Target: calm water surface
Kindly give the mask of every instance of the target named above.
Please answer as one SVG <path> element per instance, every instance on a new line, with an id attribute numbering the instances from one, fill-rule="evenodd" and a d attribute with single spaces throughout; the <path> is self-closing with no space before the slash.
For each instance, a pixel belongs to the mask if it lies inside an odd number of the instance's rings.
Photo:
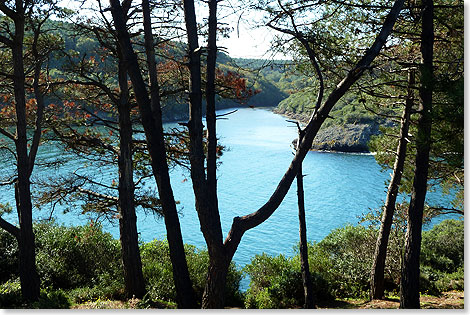
<path id="1" fill-rule="evenodd" d="M 290 142 L 297 137 L 296 127 L 286 121 L 284 117 L 274 114 L 268 110 L 244 108 L 218 121 L 218 134 L 220 141 L 228 150 L 223 154 L 218 174 L 218 187 L 220 211 L 224 236 L 229 230 L 234 216 L 246 215 L 256 210 L 266 202 L 289 165 L 293 156 Z M 345 154 L 318 152 L 308 152 L 303 165 L 307 228 L 309 241 L 318 241 L 325 237 L 331 230 L 348 224 L 356 224 L 360 215 L 380 206 L 385 198 L 385 182 L 390 174 L 381 172 L 372 155 L 360 154 Z M 293 248 L 298 242 L 298 223 L 295 181 L 282 204 L 268 220 L 245 234 L 234 258 L 235 262 L 242 266 L 248 263 L 255 254 L 265 252 L 272 255 L 283 253 L 289 255 L 294 253 Z M 180 201 L 181 220 L 184 242 L 201 247 L 206 246 L 198 223 L 191 183 L 188 172 L 176 167 L 171 175 L 175 198 Z M 166 233 L 163 220 L 141 211 L 138 214 L 138 230 L 143 241 L 165 238 Z M 55 216 L 60 223 L 77 225 L 87 223 L 87 216 L 69 213 L 65 215 L 56 210 Z M 14 197 L 11 191 L 1 188 L 0 202 L 9 202 L 14 206 Z M 48 148 L 41 151 L 42 156 L 54 160 L 58 155 L 63 156 L 57 149 Z M 105 229 L 118 239 L 119 233 L 117 224 L 104 223 Z M 103 177 L 115 178 L 115 169 L 100 169 Z M 8 159 L 3 159 L 2 176 L 14 165 Z M 79 160 L 75 160 L 68 164 L 69 171 L 84 163 Z M 48 216 L 46 210 L 35 212 L 36 220 Z M 38 168 L 37 176 L 45 176 L 47 172 Z M 15 215 L 9 215 L 10 220 L 15 221 Z M 176 124 L 166 124 L 170 127 Z"/>

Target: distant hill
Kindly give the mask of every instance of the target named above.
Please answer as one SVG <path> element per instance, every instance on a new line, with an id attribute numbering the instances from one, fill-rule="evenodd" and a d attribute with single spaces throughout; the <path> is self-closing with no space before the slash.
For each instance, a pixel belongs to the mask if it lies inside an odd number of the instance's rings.
<path id="1" fill-rule="evenodd" d="M 312 110 L 317 92 L 311 88 L 313 79 L 295 72 L 295 67 L 290 61 L 282 60 L 271 61 L 256 59 L 233 58 L 222 52 L 218 52 L 217 67 L 225 72 L 229 71 L 240 74 L 246 79 L 248 88 L 258 92 L 244 103 L 218 97 L 216 105 L 217 109 L 243 106 L 260 107 L 270 107 L 277 112 L 306 122 Z M 378 134 L 378 126 L 381 122 L 373 115 L 366 111 L 355 95 L 346 95 L 344 99 L 338 103 L 330 114 L 335 119 L 327 119 L 316 139 L 321 139 L 322 144 L 313 147 L 317 149 L 342 150 L 348 146 L 342 142 L 341 135 L 350 132 L 345 130 L 352 130 L 353 135 L 348 137 L 352 139 L 361 139 L 361 145 L 356 145 L 354 150 L 367 151 L 367 142 L 371 134 Z M 49 28 L 60 34 L 64 41 L 64 47 L 66 51 L 74 50 L 81 56 L 93 56 L 99 44 L 93 37 L 81 32 L 77 32 L 72 24 L 56 21 L 49 21 Z M 188 116 L 188 106 L 185 94 L 174 97 L 163 98 L 163 117 L 165 121 L 186 120 Z M 172 42 L 166 48 L 165 53 L 172 55 L 180 59 L 185 53 L 185 43 L 179 42 Z M 52 74 L 59 76 L 63 75 L 63 66 L 66 59 L 57 54 L 57 58 L 51 58 L 49 65 Z M 110 60 L 102 62 L 103 72 L 115 67 Z M 163 62 L 167 60 L 157 54 L 158 62 Z M 333 143 L 341 143 L 341 145 L 333 145 Z M 204 55 L 202 60 L 204 64 Z"/>

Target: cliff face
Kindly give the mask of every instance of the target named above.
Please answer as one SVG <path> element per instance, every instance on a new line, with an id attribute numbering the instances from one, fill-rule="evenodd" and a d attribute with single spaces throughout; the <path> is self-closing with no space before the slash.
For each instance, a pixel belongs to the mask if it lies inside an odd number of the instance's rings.
<path id="1" fill-rule="evenodd" d="M 379 129 L 377 124 L 346 124 L 341 126 L 331 126 L 320 130 L 314 140 L 312 147 L 313 150 L 323 150 L 345 152 L 370 152 L 367 144 L 372 135 L 376 135 L 379 134 Z"/>
<path id="2" fill-rule="evenodd" d="M 378 123 L 373 122 L 369 123 L 362 123 L 338 125 L 334 125 L 326 127 L 322 127 L 315 138 L 311 150 L 344 152 L 365 153 L 369 152 L 368 143 L 372 136 L 380 133 Z M 274 112 L 299 121 L 303 123 L 307 122 L 309 117 L 303 113 L 293 113 L 275 108 Z M 293 142 L 297 142 L 295 138 Z"/>

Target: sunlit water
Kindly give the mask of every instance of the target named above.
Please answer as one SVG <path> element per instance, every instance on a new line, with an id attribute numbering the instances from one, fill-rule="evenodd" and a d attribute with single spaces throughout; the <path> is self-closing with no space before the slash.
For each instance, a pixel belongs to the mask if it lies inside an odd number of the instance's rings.
<path id="1" fill-rule="evenodd" d="M 246 215 L 256 210 L 266 202 L 274 190 L 293 157 L 291 143 L 297 136 L 296 127 L 284 118 L 267 110 L 243 108 L 223 119 L 217 121 L 218 134 L 221 144 L 227 148 L 222 157 L 218 173 L 218 198 L 224 236 L 229 230 L 234 216 Z M 357 224 L 359 216 L 381 205 L 386 195 L 385 182 L 390 175 L 381 171 L 371 154 L 348 154 L 317 152 L 308 152 L 303 165 L 306 214 L 309 241 L 318 241 L 325 237 L 331 230 L 349 224 Z M 283 254 L 292 255 L 299 238 L 296 189 L 295 182 L 281 205 L 267 221 L 255 228 L 245 233 L 233 260 L 240 266 L 247 264 L 255 254 L 265 252 L 272 255 Z M 175 198 L 180 202 L 181 220 L 184 242 L 196 245 L 201 248 L 205 246 L 194 205 L 194 199 L 191 182 L 188 172 L 176 167 L 171 174 Z M 138 217 L 138 228 L 142 242 L 165 238 L 166 233 L 163 220 L 151 214 L 145 214 L 139 210 Z M 58 206 L 53 215 L 59 223 L 75 225 L 87 223 L 88 218 L 84 215 L 79 215 L 77 210 L 64 215 L 60 211 L 65 206 Z M 58 149 L 47 147 L 41 149 L 41 155 L 51 160 L 64 155 Z M 0 202 L 14 204 L 13 191 L 1 188 Z M 75 159 L 60 171 L 64 173 L 71 171 L 82 165 L 83 161 Z M 104 226 L 114 237 L 119 238 L 117 222 L 113 224 L 104 222 Z M 12 161 L 3 157 L 1 175 L 9 172 L 13 166 Z M 116 178 L 115 169 L 100 169 L 101 176 L 108 179 Z M 48 208 L 34 213 L 35 220 L 49 216 Z M 51 175 L 51 171 L 38 168 L 35 176 Z M 12 222 L 17 221 L 14 214 L 6 216 Z M 430 198 L 442 198 L 439 196 L 430 194 Z M 242 286 L 246 288 L 248 280 L 244 280 Z M 177 124 L 167 124 L 168 128 Z"/>

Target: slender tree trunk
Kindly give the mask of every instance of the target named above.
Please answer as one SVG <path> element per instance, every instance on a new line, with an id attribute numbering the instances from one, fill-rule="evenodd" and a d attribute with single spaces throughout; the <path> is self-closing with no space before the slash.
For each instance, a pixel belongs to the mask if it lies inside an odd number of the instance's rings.
<path id="1" fill-rule="evenodd" d="M 151 101 L 148 94 L 140 69 L 136 55 L 132 47 L 129 34 L 127 30 L 124 15 L 120 4 L 118 0 L 110 0 L 111 10 L 122 53 L 127 66 L 128 74 L 132 82 L 133 88 L 136 96 L 136 100 L 140 110 L 141 118 L 147 141 L 148 148 L 152 162 L 152 168 L 157 185 L 162 206 L 170 251 L 170 257 L 173 269 L 173 277 L 175 284 L 177 295 L 178 308 L 195 308 L 197 305 L 188 270 L 180 224 L 175 201 L 170 180 L 165 148 L 160 106 L 152 106 L 152 102 L 159 102 L 158 98 Z M 156 71 L 156 69 L 149 67 L 149 71 Z"/>
<path id="2" fill-rule="evenodd" d="M 40 281 L 36 270 L 35 259 L 35 244 L 32 223 L 32 207 L 30 187 L 30 178 L 32 167 L 30 166 L 27 145 L 27 136 L 25 82 L 23 58 L 24 23 L 24 14 L 18 14 L 18 18 L 15 21 L 15 35 L 13 41 L 12 53 L 14 72 L 14 90 L 16 107 L 17 127 L 16 144 L 18 177 L 15 186 L 15 193 L 20 229 L 18 242 L 19 248 L 19 270 L 22 294 L 24 299 L 28 301 L 35 301 L 39 299 L 39 291 Z M 17 1 L 17 10 L 23 12 L 21 1 Z"/>
<path id="3" fill-rule="evenodd" d="M 120 231 L 120 237 L 126 294 L 129 298 L 133 297 L 142 298 L 146 292 L 138 241 L 137 222 L 134 200 L 134 186 L 133 171 L 132 148 L 132 125 L 130 117 L 130 109 L 127 79 L 127 74 L 124 63 L 120 57 L 119 66 L 119 76 L 120 96 L 118 108 L 119 118 L 120 147 L 118 160 L 119 172 L 119 207 L 120 217 L 119 221 Z"/>
<path id="4" fill-rule="evenodd" d="M 215 71 L 217 51 L 216 41 L 217 21 L 217 0 L 209 0 L 209 31 L 207 65 L 206 99 L 207 103 L 206 112 L 208 148 L 207 157 L 207 178 L 205 172 L 203 138 L 202 111 L 202 95 L 200 49 L 198 42 L 198 36 L 194 0 L 184 0 L 185 23 L 187 32 L 190 76 L 189 88 L 190 118 L 188 124 L 190 139 L 190 151 L 191 175 L 196 202 L 196 208 L 204 237 L 208 248 L 210 262 L 207 279 L 202 301 L 202 308 L 223 308 L 225 301 L 225 290 L 226 278 L 230 261 L 227 257 L 223 243 L 223 238 L 218 207 L 216 171 L 217 148 L 215 102 Z"/>
<path id="5" fill-rule="evenodd" d="M 313 285 L 309 268 L 308 255 L 307 229 L 306 225 L 305 210 L 304 196 L 303 181 L 302 164 L 301 164 L 298 171 L 297 176 L 297 186 L 299 226 L 300 250 L 300 258 L 302 279 L 304 291 L 304 309 L 311 309 L 315 308 L 313 292 Z M 303 137 L 303 133 L 302 130 L 299 130 L 299 138 L 298 143 L 300 143 Z"/>
<path id="6" fill-rule="evenodd" d="M 421 39 L 421 50 L 423 62 L 421 66 L 421 81 L 420 94 L 421 102 L 419 111 L 420 115 L 418 122 L 418 131 L 416 145 L 416 165 L 410 204 L 408 211 L 408 222 L 405 243 L 404 257 L 402 267 L 400 293 L 400 308 L 411 308 L 415 309 L 420 308 L 419 279 L 420 273 L 420 257 L 423 210 L 426 196 L 430 146 L 431 145 L 432 105 L 433 77 L 433 45 L 434 41 L 433 20 L 433 0 L 423 0 L 422 28 Z"/>
<path id="7" fill-rule="evenodd" d="M 223 239 L 218 206 L 216 169 L 217 171 L 217 147 L 216 124 L 215 99 L 215 73 L 217 54 L 217 45 L 216 41 L 217 33 L 217 0 L 208 0 L 209 12 L 209 16 L 208 20 L 209 28 L 207 55 L 206 84 L 206 113 L 207 135 L 207 191 L 208 209 L 203 213 L 201 210 L 201 215 L 207 217 L 203 220 L 208 222 L 204 229 L 216 232 L 210 235 L 206 232 L 208 240 L 213 243 L 210 253 L 210 263 L 207 280 L 202 302 L 202 308 L 222 308 L 225 304 L 225 289 L 226 279 L 230 262 L 227 258 L 223 244 Z"/>
<path id="8" fill-rule="evenodd" d="M 402 115 L 399 139 L 396 156 L 391 179 L 388 189 L 382 217 L 381 224 L 376 246 L 373 265 L 371 271 L 371 286 L 370 299 L 380 299 L 384 297 L 384 274 L 388 243 L 395 209 L 396 201 L 401 180 L 406 156 L 407 140 L 410 121 L 410 115 L 413 104 L 413 89 L 415 82 L 413 69 L 410 69 L 408 80 L 408 95 Z"/>

